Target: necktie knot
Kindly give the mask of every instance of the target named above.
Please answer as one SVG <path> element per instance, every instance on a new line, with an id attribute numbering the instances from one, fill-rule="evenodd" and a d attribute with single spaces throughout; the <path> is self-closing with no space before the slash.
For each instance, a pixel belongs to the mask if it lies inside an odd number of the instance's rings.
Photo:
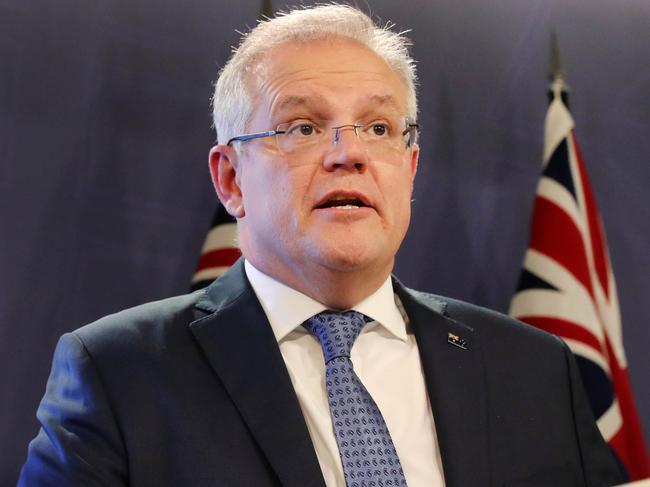
<path id="1" fill-rule="evenodd" d="M 367 322 L 368 318 L 360 312 L 350 310 L 343 312 L 325 311 L 318 314 L 307 320 L 303 325 L 307 330 L 319 340 L 324 354 L 325 364 L 333 359 L 341 356 L 350 357 L 350 352 L 353 345 L 360 333 L 363 327 Z"/>

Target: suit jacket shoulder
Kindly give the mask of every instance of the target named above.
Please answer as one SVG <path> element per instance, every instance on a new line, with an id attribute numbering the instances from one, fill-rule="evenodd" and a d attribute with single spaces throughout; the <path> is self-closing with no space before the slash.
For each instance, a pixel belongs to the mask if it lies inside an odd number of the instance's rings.
<path id="1" fill-rule="evenodd" d="M 573 355 L 561 339 L 500 313 L 457 300 L 412 290 L 395 281 L 395 289 L 406 311 L 417 339 L 435 421 L 447 485 L 541 485 L 568 486 L 581 485 L 598 486 L 619 484 L 621 480 L 620 472 L 598 430 L 584 393 Z"/>
<path id="2" fill-rule="evenodd" d="M 206 290 L 135 307 L 106 317 L 62 337 L 56 350 L 46 392 L 37 413 L 42 430 L 31 443 L 19 485 L 24 486 L 174 486 L 182 485 L 203 486 L 223 485 L 260 487 L 283 486 L 323 487 L 322 475 L 295 395 L 272 331 L 239 263 Z"/>
<path id="3" fill-rule="evenodd" d="M 415 290 L 408 288 L 404 288 L 405 292 L 429 307 L 434 311 L 463 324 L 479 332 L 484 331 L 486 339 L 497 339 L 502 338 L 501 334 L 508 335 L 515 335 L 515 337 L 527 337 L 531 340 L 541 340 L 542 343 L 546 342 L 549 346 L 556 347 L 561 346 L 561 340 L 557 337 L 537 328 L 531 326 L 503 313 L 460 300 Z"/>

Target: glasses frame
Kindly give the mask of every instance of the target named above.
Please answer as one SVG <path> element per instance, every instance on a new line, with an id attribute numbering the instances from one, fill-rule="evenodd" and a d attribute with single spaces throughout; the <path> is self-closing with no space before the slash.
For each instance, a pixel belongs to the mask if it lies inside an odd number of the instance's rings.
<path id="1" fill-rule="evenodd" d="M 226 145 L 232 147 L 232 142 L 245 142 L 251 140 L 285 134 L 287 130 L 280 130 L 279 127 L 285 124 L 281 124 L 274 130 L 245 134 L 234 137 L 228 140 Z M 416 141 L 419 129 L 419 125 L 413 121 L 409 117 L 405 117 L 406 127 L 401 135 L 404 136 L 408 134 L 408 138 L 406 141 L 405 148 L 411 147 Z M 359 137 L 358 129 L 363 126 L 356 123 L 354 124 L 346 124 L 330 128 L 336 132 L 333 139 L 333 144 L 336 144 L 339 140 L 340 134 L 340 130 L 344 128 L 353 128 L 356 136 Z"/>

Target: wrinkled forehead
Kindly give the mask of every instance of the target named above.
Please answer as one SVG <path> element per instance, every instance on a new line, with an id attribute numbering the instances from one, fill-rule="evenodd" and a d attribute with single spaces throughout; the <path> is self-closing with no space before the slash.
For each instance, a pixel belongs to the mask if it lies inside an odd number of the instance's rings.
<path id="1" fill-rule="evenodd" d="M 289 113 L 295 111 L 306 111 L 311 113 L 326 112 L 331 109 L 332 101 L 322 94 L 316 91 L 307 90 L 307 94 L 298 94 L 286 93 L 279 96 L 277 100 L 273 105 L 273 111 L 279 113 Z M 389 112 L 400 114 L 404 114 L 404 103 L 399 100 L 397 96 L 391 94 L 361 93 L 356 97 L 355 104 L 365 109 L 372 108 L 378 111 Z"/>
<path id="2" fill-rule="evenodd" d="M 257 57 L 247 70 L 247 88 L 253 102 L 253 110 L 265 108 L 273 114 L 303 109 L 320 112 L 342 108 L 351 109 L 355 107 L 362 109 L 374 108 L 398 112 L 404 115 L 407 110 L 407 85 L 382 58 L 365 46 L 354 40 L 342 38 L 333 39 L 285 42 Z"/>

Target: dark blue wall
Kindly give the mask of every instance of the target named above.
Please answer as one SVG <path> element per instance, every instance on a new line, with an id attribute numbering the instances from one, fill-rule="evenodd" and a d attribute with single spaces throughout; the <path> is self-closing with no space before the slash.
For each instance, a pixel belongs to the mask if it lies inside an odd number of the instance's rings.
<path id="1" fill-rule="evenodd" d="M 213 78 L 239 36 L 233 31 L 254 23 L 260 6 L 258 0 L 232 1 L 113 0 L 38 2 L 30 0 L 0 0 L 0 459 L 0 485 L 12 485 L 25 455 L 27 441 L 38 431 L 34 413 L 44 388 L 56 337 L 102 315 L 145 301 L 186 291 L 215 202 L 207 171 L 207 153 L 212 141 L 208 104 Z M 630 372 L 647 438 L 650 434 L 650 369 L 648 365 L 650 300 L 650 208 L 647 192 L 650 181 L 650 64 L 648 59 L 650 4 L 647 0 L 607 1 L 425 0 L 403 2 L 368 0 L 372 13 L 410 29 L 420 70 L 422 153 L 412 227 L 398 259 L 397 274 L 411 286 L 472 301 L 506 311 L 516 282 L 528 236 L 528 222 L 541 162 L 549 31 L 557 31 L 572 92 L 571 103 L 580 141 L 605 225 L 618 284 Z"/>

